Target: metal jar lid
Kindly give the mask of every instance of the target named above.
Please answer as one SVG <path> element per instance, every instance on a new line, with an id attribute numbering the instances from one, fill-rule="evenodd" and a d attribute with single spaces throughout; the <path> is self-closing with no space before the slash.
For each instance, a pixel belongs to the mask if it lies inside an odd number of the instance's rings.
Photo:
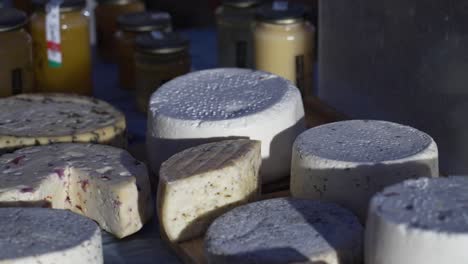
<path id="1" fill-rule="evenodd" d="M 136 2 L 139 2 L 139 0 L 97 0 L 97 3 L 100 5 L 123 5 Z"/>
<path id="2" fill-rule="evenodd" d="M 222 3 L 223 5 L 236 8 L 247 8 L 260 5 L 261 4 L 265 1 L 263 0 L 223 0 Z"/>
<path id="3" fill-rule="evenodd" d="M 50 3 L 55 2 L 60 4 L 60 11 L 65 11 L 63 12 L 81 10 L 85 8 L 86 6 L 86 0 L 33 0 L 33 5 L 35 9 L 44 10 L 45 10 L 46 5 Z"/>
<path id="4" fill-rule="evenodd" d="M 286 1 L 275 1 L 271 4 L 262 6 L 257 10 L 256 17 L 258 21 L 267 23 L 276 24 L 292 24 L 300 22 L 304 20 L 306 15 L 306 9 L 303 5 Z"/>
<path id="5" fill-rule="evenodd" d="M 166 31 L 166 29 L 171 27 L 171 17 L 168 13 L 164 12 L 134 12 L 136 13 L 131 13 L 120 15 L 117 20 L 119 28 L 125 31 L 141 32 L 158 31 Z"/>
<path id="6" fill-rule="evenodd" d="M 0 8 L 0 32 L 2 32 L 14 30 L 23 27 L 27 22 L 27 15 L 23 12 L 13 8 Z"/>
<path id="7" fill-rule="evenodd" d="M 136 50 L 140 52 L 154 54 L 171 54 L 179 52 L 188 50 L 190 44 L 188 39 L 175 32 L 168 32 L 154 31 L 149 33 L 141 35 L 136 38 Z"/>

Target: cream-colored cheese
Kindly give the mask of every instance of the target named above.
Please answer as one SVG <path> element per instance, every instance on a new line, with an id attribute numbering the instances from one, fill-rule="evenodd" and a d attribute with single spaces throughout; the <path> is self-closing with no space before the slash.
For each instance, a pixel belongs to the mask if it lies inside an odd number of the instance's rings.
<path id="1" fill-rule="evenodd" d="M 194 238 L 202 235 L 208 226 L 216 217 L 237 205 L 257 199 L 260 192 L 260 180 L 258 175 L 261 159 L 260 142 L 248 140 L 232 140 L 201 145 L 184 151 L 175 155 L 163 164 L 160 171 L 160 177 L 158 193 L 158 214 L 163 231 L 169 240 L 178 242 Z"/>
<path id="2" fill-rule="evenodd" d="M 151 216 L 153 209 L 149 181 L 146 166 L 136 160 L 124 150 L 102 145 L 80 144 L 68 143 L 26 148 L 0 157 L 0 206 L 39 206 L 70 210 L 84 215 L 96 221 L 105 230 L 120 238 L 137 232 Z"/>

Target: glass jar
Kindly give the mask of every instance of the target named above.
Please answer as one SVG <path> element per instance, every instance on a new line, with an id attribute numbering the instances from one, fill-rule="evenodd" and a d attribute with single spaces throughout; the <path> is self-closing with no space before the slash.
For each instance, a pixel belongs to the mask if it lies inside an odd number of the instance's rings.
<path id="1" fill-rule="evenodd" d="M 224 0 L 221 5 L 216 11 L 216 19 L 218 39 L 218 62 L 221 67 L 253 68 L 253 44 L 252 27 L 255 20 L 255 12 L 258 6 L 261 4 L 262 0 Z"/>
<path id="2" fill-rule="evenodd" d="M 105 60 L 115 62 L 115 40 L 114 36 L 117 29 L 117 17 L 123 14 L 144 11 L 145 7 L 144 3 L 138 0 L 98 0 L 98 4 L 95 9 L 95 13 L 97 37 L 97 46 L 100 57 Z"/>
<path id="3" fill-rule="evenodd" d="M 121 87 L 128 89 L 135 89 L 135 61 L 134 56 L 135 44 L 135 40 L 137 36 L 143 33 L 148 33 L 152 31 L 159 31 L 168 32 L 172 31 L 171 17 L 168 13 L 162 12 L 141 12 L 137 13 L 127 14 L 119 16 L 117 21 L 119 29 L 116 33 L 119 69 L 119 79 Z"/>
<path id="4" fill-rule="evenodd" d="M 17 94 L 33 91 L 33 75 L 32 52 L 32 41 L 30 36 L 23 28 L 27 21 L 27 17 L 25 13 L 15 9 L 9 8 L 0 8 L 0 97 L 5 97 Z"/>
<path id="5" fill-rule="evenodd" d="M 86 4 L 86 0 L 63 0 L 57 2 L 61 3 L 59 7 L 52 7 L 47 0 L 35 0 L 36 10 L 31 19 L 31 31 L 33 39 L 34 58 L 36 85 L 36 89 L 41 92 L 69 93 L 73 93 L 85 95 L 92 95 L 92 73 L 91 52 L 88 17 L 86 12 L 82 11 Z M 48 25 L 46 23 L 46 15 L 50 17 Z M 45 12 L 47 3 L 47 13 Z M 50 32 L 46 35 L 46 31 Z M 53 3 L 56 1 L 49 1 Z"/>
<path id="6" fill-rule="evenodd" d="M 189 52 L 189 41 L 176 33 L 164 33 L 155 31 L 149 34 L 145 34 L 137 37 L 136 42 L 135 60 L 136 78 L 136 100 L 138 109 L 143 112 L 147 112 L 148 105 L 150 97 L 162 84 L 184 74 L 190 72 L 191 62 Z"/>
<path id="7" fill-rule="evenodd" d="M 282 1 L 275 1 L 270 5 L 260 8 L 257 14 L 257 21 L 254 32 L 255 65 L 256 69 L 273 73 L 283 77 L 293 82 L 301 91 L 303 97 L 308 97 L 312 94 L 313 78 L 314 42 L 315 28 L 304 18 L 306 14 L 305 9 L 302 5 L 294 4 Z"/>
<path id="8" fill-rule="evenodd" d="M 33 10 L 33 7 L 32 0 L 12 0 L 12 3 L 13 7 L 24 12 L 28 15 L 32 14 Z"/>

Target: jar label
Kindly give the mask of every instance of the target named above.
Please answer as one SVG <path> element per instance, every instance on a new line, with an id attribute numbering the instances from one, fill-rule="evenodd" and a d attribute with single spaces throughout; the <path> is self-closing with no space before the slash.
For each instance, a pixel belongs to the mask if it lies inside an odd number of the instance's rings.
<path id="1" fill-rule="evenodd" d="M 23 89 L 22 70 L 21 68 L 15 68 L 17 69 L 13 69 L 11 73 L 11 81 L 12 95 L 16 95 L 21 93 Z"/>
<path id="2" fill-rule="evenodd" d="M 306 95 L 305 92 L 305 66 L 304 55 L 299 55 L 295 57 L 295 63 L 296 81 L 296 86 L 298 87 L 304 97 Z"/>
<path id="3" fill-rule="evenodd" d="M 61 28 L 60 23 L 60 5 L 62 2 L 62 0 L 51 0 L 46 6 L 46 31 L 47 51 L 48 61 L 49 67 L 58 68 L 62 66 L 61 36 L 60 31 Z"/>
<path id="4" fill-rule="evenodd" d="M 247 66 L 246 57 L 247 59 L 247 43 L 244 41 L 238 41 L 236 44 L 236 67 L 242 68 L 246 68 Z"/>

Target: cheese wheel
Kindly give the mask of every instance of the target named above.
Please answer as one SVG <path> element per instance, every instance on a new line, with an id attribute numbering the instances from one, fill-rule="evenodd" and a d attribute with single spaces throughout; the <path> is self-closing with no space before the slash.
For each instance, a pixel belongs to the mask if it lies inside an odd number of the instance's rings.
<path id="1" fill-rule="evenodd" d="M 339 264 L 362 264 L 362 245 L 363 229 L 357 218 L 349 211 L 331 203 L 288 198 L 279 198 L 254 203 L 236 208 L 215 220 L 208 230 L 205 239 L 205 250 L 209 263 L 231 263 L 235 264 L 258 263 L 316 263 Z"/>
<path id="2" fill-rule="evenodd" d="M 399 264 L 403 263 L 420 264 L 438 264 L 442 263 L 459 264 L 467 264 L 468 256 L 468 198 L 468 177 L 451 177 L 447 178 L 423 178 L 415 180 L 409 180 L 387 188 L 373 198 L 370 205 L 365 241 L 365 258 L 367 264 Z"/>
<path id="3" fill-rule="evenodd" d="M 79 264 L 85 263 L 96 264 L 103 263 L 103 254 L 101 242 L 101 233 L 99 228 L 93 221 L 74 213 L 61 210 L 34 208 L 0 208 L 0 264 L 31 264 L 36 263 L 49 264 L 56 263 Z"/>
<path id="4" fill-rule="evenodd" d="M 196 72 L 177 78 L 160 87 L 151 97 L 149 114 L 147 140 L 148 155 L 153 171 L 157 173 L 161 164 L 171 156 L 180 151 L 200 144 L 232 138 L 246 138 L 262 141 L 262 154 L 263 162 L 261 172 L 263 183 L 267 183 L 289 176 L 291 153 L 291 147 L 296 137 L 305 129 L 304 110 L 300 92 L 288 81 L 280 77 L 262 72 L 243 69 L 217 69 Z"/>
<path id="5" fill-rule="evenodd" d="M 364 222 L 366 218 L 368 203 L 372 195 L 386 187 L 409 178 L 415 178 L 425 176 L 435 177 L 439 175 L 438 166 L 438 152 L 436 143 L 429 135 L 410 127 L 383 121 L 353 120 L 329 124 L 310 129 L 299 136 L 295 142 L 293 149 L 291 176 L 291 192 L 294 197 L 326 200 L 335 202 L 351 210 Z"/>
<path id="6" fill-rule="evenodd" d="M 67 209 L 86 216 L 96 221 L 105 230 L 120 238 L 130 235 L 140 230 L 145 222 L 151 217 L 153 210 L 148 173 L 145 165 L 136 160 L 127 151 L 103 145 L 64 143 L 45 146 L 32 147 L 21 149 L 11 154 L 7 154 L 0 157 L 0 207 L 13 206 L 37 206 Z"/>
<path id="7" fill-rule="evenodd" d="M 110 144 L 119 147 L 126 147 L 126 123 L 125 116 L 109 104 L 96 99 L 81 96 L 58 94 L 25 94 L 16 96 L 0 99 L 0 153 L 10 152 L 23 147 L 65 142 Z"/>
<path id="8" fill-rule="evenodd" d="M 206 144 L 191 148 L 175 155 L 161 166 L 158 194 L 158 214 L 164 235 L 171 241 L 178 242 L 195 238 L 203 235 L 210 223 L 218 216 L 237 205 L 258 199 L 260 192 L 260 179 L 258 174 L 261 162 L 260 142 L 248 140 L 230 140 Z"/>

